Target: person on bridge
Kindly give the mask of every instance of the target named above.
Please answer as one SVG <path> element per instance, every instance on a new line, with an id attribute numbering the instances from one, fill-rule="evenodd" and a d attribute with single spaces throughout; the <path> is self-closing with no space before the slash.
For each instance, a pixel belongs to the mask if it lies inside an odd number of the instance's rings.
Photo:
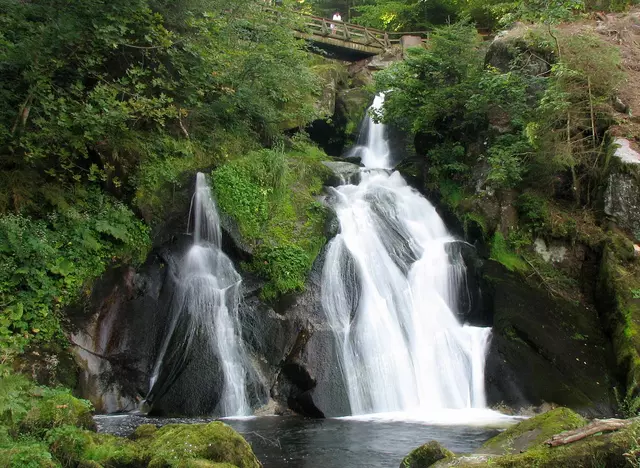
<path id="1" fill-rule="evenodd" d="M 335 12 L 333 15 L 332 20 L 335 21 L 340 21 L 341 23 L 342 19 L 341 15 L 339 12 Z M 333 23 L 332 22 L 330 26 L 331 28 L 332 34 L 335 34 L 336 32 L 336 25 Z"/>

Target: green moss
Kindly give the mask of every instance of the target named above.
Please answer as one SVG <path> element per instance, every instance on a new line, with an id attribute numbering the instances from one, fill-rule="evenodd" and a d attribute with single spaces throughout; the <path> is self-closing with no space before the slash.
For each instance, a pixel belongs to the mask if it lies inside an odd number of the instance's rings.
<path id="1" fill-rule="evenodd" d="M 138 426 L 134 432 L 130 437 L 130 438 L 134 440 L 141 439 L 147 439 L 153 437 L 157 432 L 157 427 L 152 424 L 143 424 Z"/>
<path id="2" fill-rule="evenodd" d="M 167 425 L 159 429 L 154 437 L 149 440 L 140 439 L 137 443 L 145 448 L 151 459 L 148 467 L 181 466 L 179 462 L 185 462 L 190 459 L 204 459 L 214 462 L 229 463 L 240 468 L 258 468 L 260 464 L 246 441 L 236 432 L 232 428 L 221 422 L 216 421 L 208 424 L 176 425 Z"/>
<path id="3" fill-rule="evenodd" d="M 564 431 L 577 428 L 586 424 L 586 420 L 579 415 L 567 408 L 561 407 L 523 421 L 508 429 L 487 441 L 482 447 L 493 452 L 506 452 L 517 451 L 532 447 L 540 446 L 545 441 L 554 435 Z"/>
<path id="4" fill-rule="evenodd" d="M 426 468 L 438 461 L 447 458 L 451 458 L 455 455 L 436 441 L 431 441 L 415 449 L 401 461 L 401 468 Z"/>
<path id="5" fill-rule="evenodd" d="M 79 463 L 109 466 L 139 466 L 145 464 L 150 457 L 134 443 L 126 439 L 105 434 L 99 434 L 72 426 L 65 426 L 48 431 L 47 438 L 51 453 L 66 466 L 73 465 Z"/>
<path id="6" fill-rule="evenodd" d="M 528 270 L 526 262 L 518 255 L 510 249 L 503 235 L 498 230 L 494 234 L 491 244 L 491 253 L 490 258 L 502 264 L 509 270 L 523 272 Z"/>
<path id="7" fill-rule="evenodd" d="M 253 153 L 224 165 L 212 173 L 214 190 L 221 209 L 236 220 L 244 240 L 254 249 L 254 258 L 249 267 L 269 281 L 263 290 L 263 297 L 270 299 L 284 293 L 303 289 L 307 273 L 320 250 L 326 241 L 324 230 L 326 211 L 314 198 L 322 189 L 324 181 L 329 174 L 328 169 L 320 162 L 327 157 L 320 149 L 304 143 L 295 143 L 287 152 L 276 150 L 265 150 Z"/>
<path id="8" fill-rule="evenodd" d="M 463 219 L 464 229 L 467 233 L 472 224 L 478 225 L 482 232 L 484 237 L 488 231 L 488 226 L 486 218 L 482 214 L 475 212 L 471 211 L 467 212 L 463 215 Z"/>
<path id="9" fill-rule="evenodd" d="M 19 427 L 20 432 L 42 436 L 48 430 L 57 427 L 69 425 L 90 429 L 96 428 L 91 413 L 92 408 L 90 403 L 85 400 L 81 400 L 72 396 L 69 391 L 57 389 L 44 389 L 41 394 L 35 398 L 35 403 L 29 410 L 25 416 L 21 421 Z"/>

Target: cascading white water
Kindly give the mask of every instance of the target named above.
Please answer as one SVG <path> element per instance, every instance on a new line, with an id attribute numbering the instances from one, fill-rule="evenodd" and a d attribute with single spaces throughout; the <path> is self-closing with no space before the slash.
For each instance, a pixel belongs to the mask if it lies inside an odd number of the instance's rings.
<path id="1" fill-rule="evenodd" d="M 173 301 L 171 322 L 155 365 L 150 385 L 152 394 L 160 372 L 178 373 L 180 369 L 164 369 L 169 347 L 177 348 L 171 353 L 179 355 L 177 361 L 169 360 L 175 368 L 182 366 L 197 338 L 199 347 L 204 342 L 218 358 L 223 376 L 222 393 L 216 411 L 221 416 L 238 416 L 251 414 L 246 393 L 246 382 L 249 364 L 242 342 L 237 314 L 241 279 L 230 260 L 221 250 L 221 230 L 216 205 L 211 195 L 211 189 L 204 174 L 198 172 L 195 192 L 192 202 L 190 220 L 193 214 L 193 244 L 185 256 L 179 272 L 179 284 Z"/>
<path id="2" fill-rule="evenodd" d="M 359 185 L 343 185 L 336 188 L 334 205 L 342 230 L 330 244 L 323 271 L 322 296 L 323 306 L 340 348 L 340 362 L 348 392 L 352 414 L 485 407 L 484 362 L 490 329 L 462 325 L 453 313 L 464 281 L 464 266 L 455 247 L 458 241 L 451 237 L 433 206 L 415 190 L 409 187 L 399 173 L 374 169 L 390 167 L 390 150 L 383 125 L 374 123 L 369 116 L 367 144 L 361 153 L 364 166 Z M 378 110 L 383 103 L 384 96 L 379 94 L 371 107 Z"/>
<path id="3" fill-rule="evenodd" d="M 390 148 L 385 134 L 386 130 L 384 124 L 375 122 L 370 113 L 380 111 L 384 102 L 384 94 L 376 95 L 372 104 L 367 112 L 367 118 L 357 145 L 352 149 L 351 156 L 357 156 L 361 157 L 362 163 L 366 168 L 376 168 L 387 169 L 391 167 L 390 154 Z"/>

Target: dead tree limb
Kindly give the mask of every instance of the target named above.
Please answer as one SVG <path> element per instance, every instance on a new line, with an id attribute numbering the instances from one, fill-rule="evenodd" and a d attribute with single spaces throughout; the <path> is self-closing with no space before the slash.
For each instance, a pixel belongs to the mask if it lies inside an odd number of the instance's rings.
<path id="1" fill-rule="evenodd" d="M 555 435 L 546 441 L 545 444 L 554 447 L 572 443 L 598 433 L 611 432 L 622 429 L 630 425 L 634 421 L 631 419 L 627 420 L 619 419 L 596 419 L 585 426 L 577 429 L 568 431 Z"/>

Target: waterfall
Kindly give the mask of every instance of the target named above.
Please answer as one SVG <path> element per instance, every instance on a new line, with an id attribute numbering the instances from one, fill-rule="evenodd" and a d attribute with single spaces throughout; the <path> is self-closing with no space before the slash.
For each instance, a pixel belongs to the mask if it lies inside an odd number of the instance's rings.
<path id="1" fill-rule="evenodd" d="M 400 173 L 387 170 L 390 166 L 390 147 L 385 135 L 385 126 L 368 117 L 364 130 L 368 138 L 359 149 L 364 167 L 359 185 L 343 185 L 334 189 L 333 204 L 342 229 L 329 246 L 323 271 L 322 296 L 323 307 L 338 344 L 340 365 L 347 389 L 352 414 L 485 407 L 484 380 L 484 362 L 490 329 L 461 325 L 455 314 L 457 299 L 464 285 L 465 269 L 454 239 L 429 201 L 407 185 Z M 374 112 L 382 106 L 385 95 L 377 95 L 372 106 Z"/>
<path id="2" fill-rule="evenodd" d="M 232 416 L 249 415 L 251 410 L 246 395 L 247 377 L 250 365 L 242 343 L 238 315 L 239 291 L 241 280 L 231 261 L 221 250 L 221 229 L 216 205 L 211 195 L 211 189 L 204 174 L 198 173 L 189 218 L 193 218 L 193 244 L 186 253 L 179 270 L 178 285 L 171 306 L 171 320 L 153 370 L 147 402 L 152 403 L 154 399 L 163 394 L 176 378 L 199 346 L 210 347 L 211 354 L 217 357 L 222 375 L 222 389 L 216 412 L 221 416 Z"/>

